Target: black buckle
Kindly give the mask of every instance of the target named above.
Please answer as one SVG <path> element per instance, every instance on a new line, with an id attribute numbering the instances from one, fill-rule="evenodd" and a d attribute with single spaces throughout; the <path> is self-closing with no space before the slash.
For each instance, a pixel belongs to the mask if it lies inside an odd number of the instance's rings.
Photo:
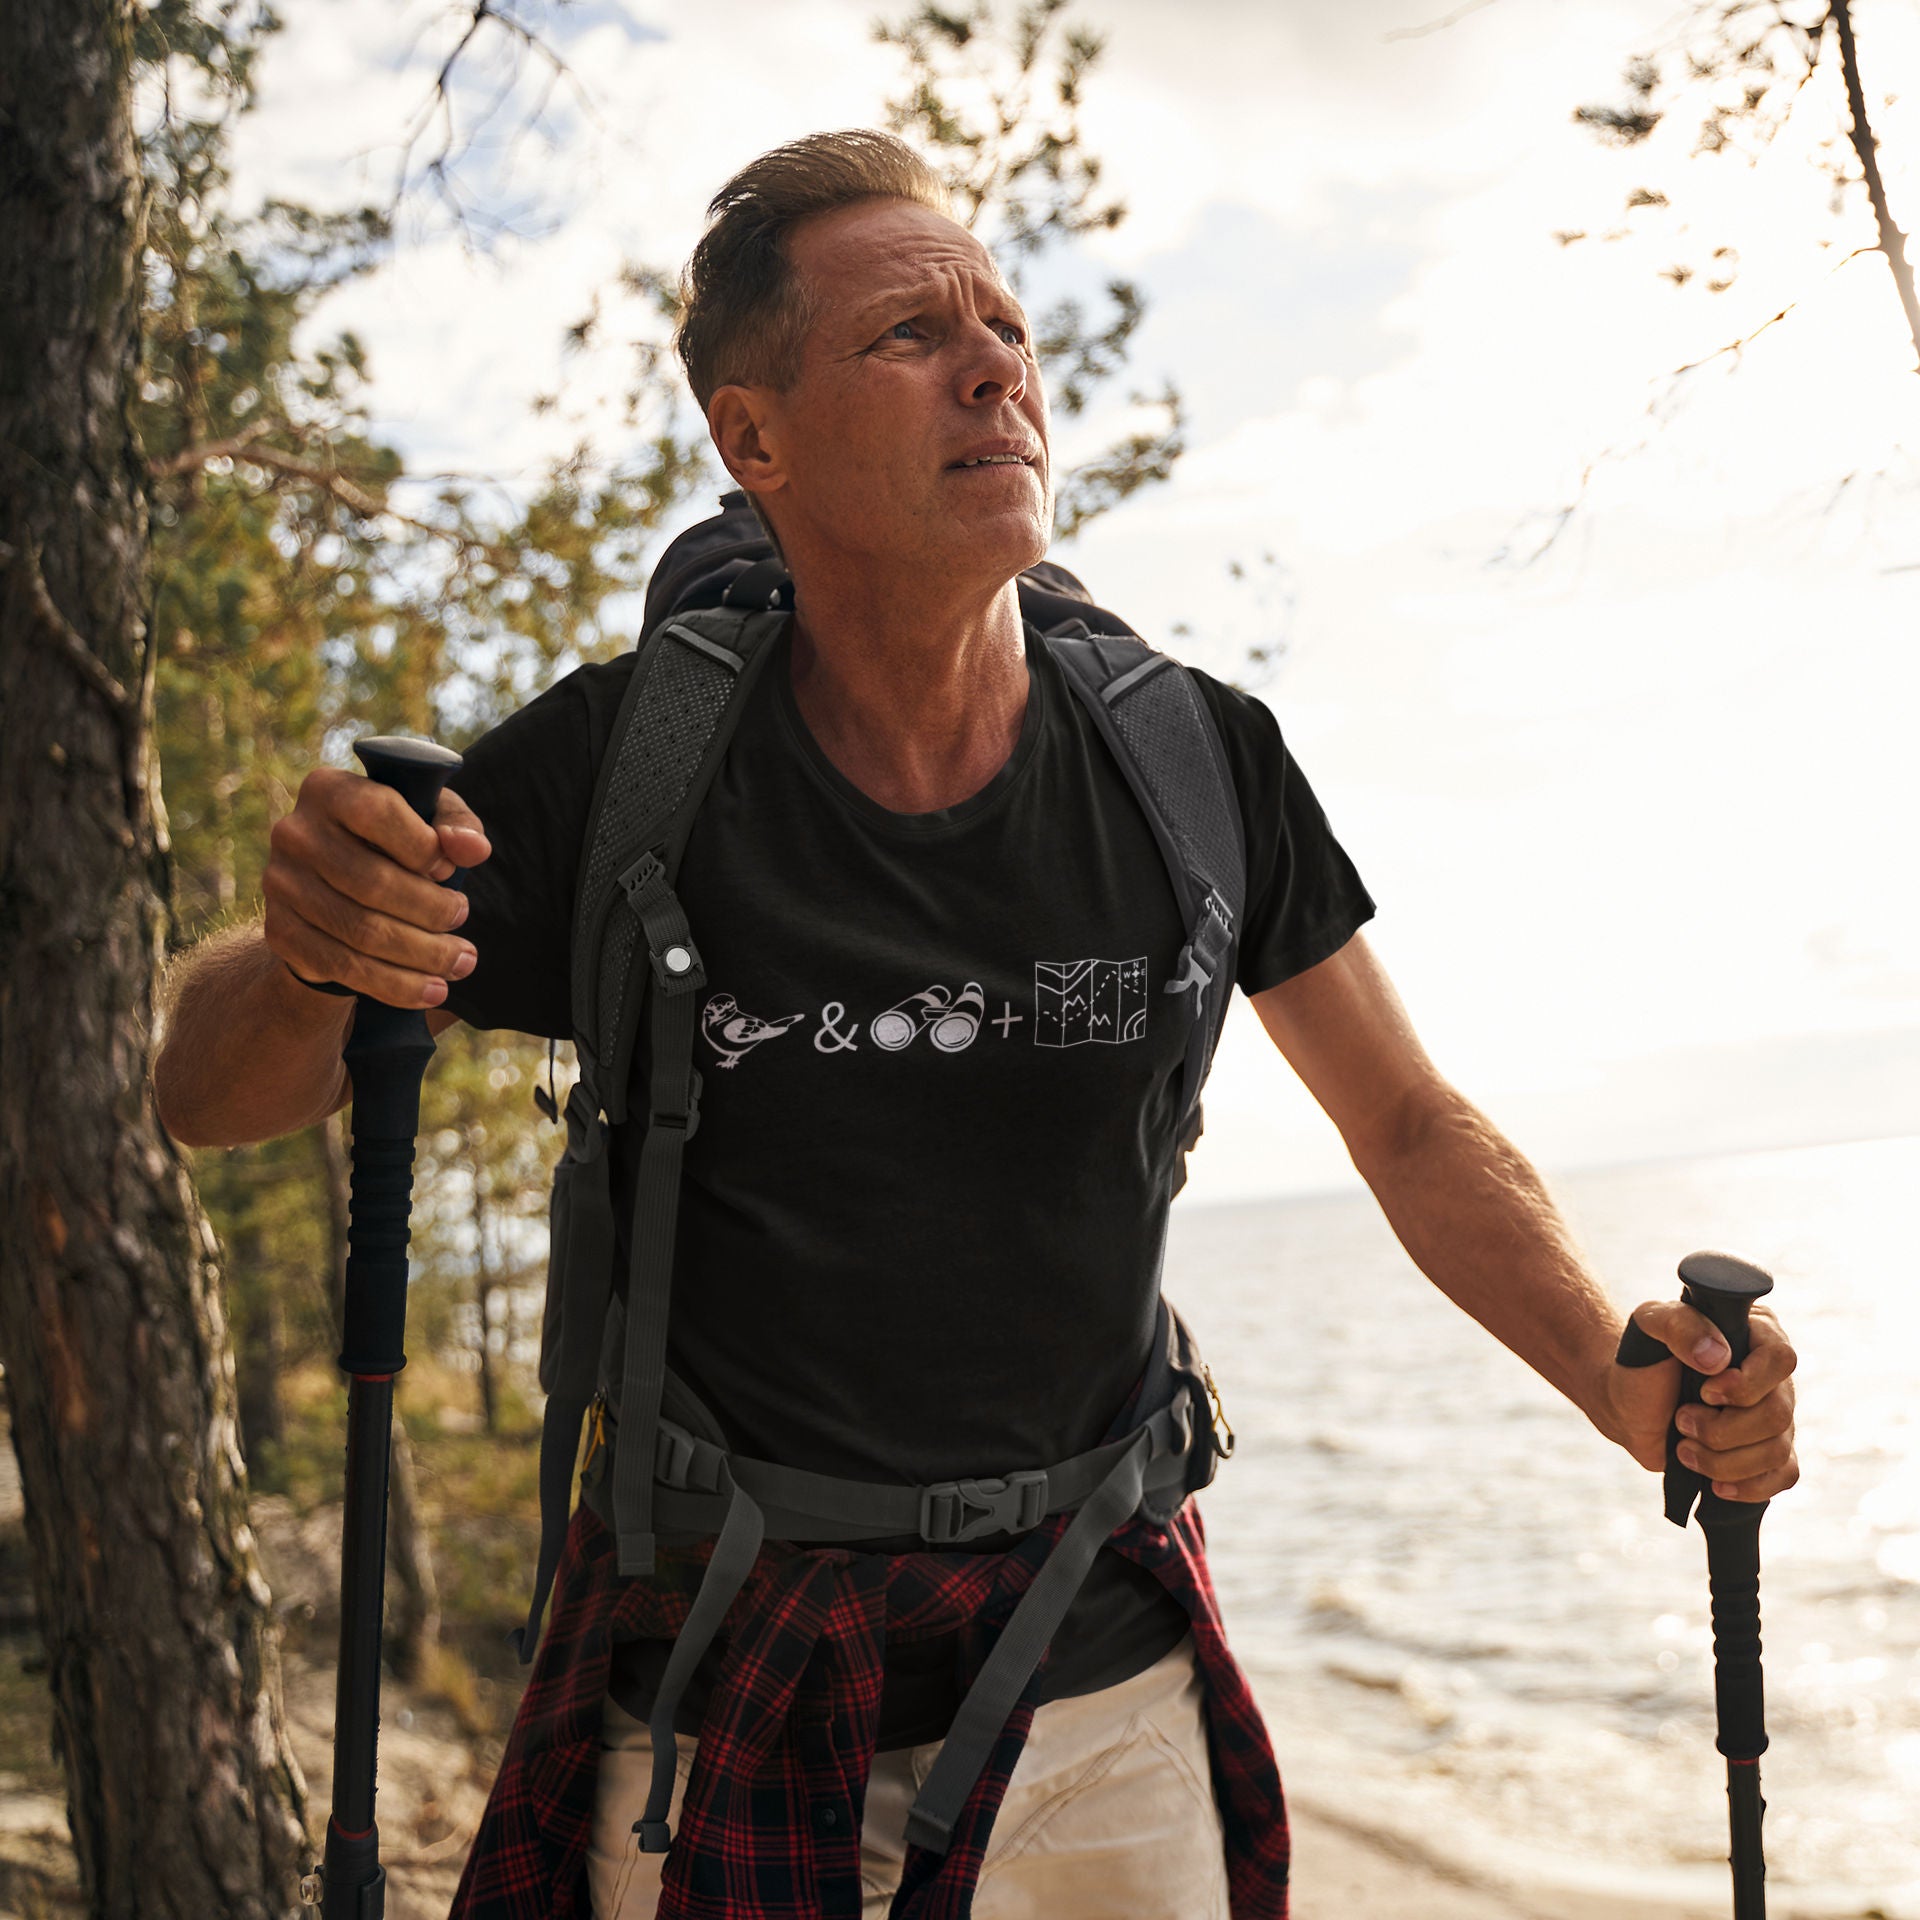
<path id="1" fill-rule="evenodd" d="M 998 1532 L 1025 1532 L 1038 1525 L 1046 1515 L 1048 1474 L 1037 1469 L 1004 1476 L 959 1480 L 922 1488 L 919 1531 L 927 1543 L 938 1546 L 962 1543 Z"/>
<path id="2" fill-rule="evenodd" d="M 671 1830 L 668 1822 L 648 1820 L 643 1818 L 634 1823 L 632 1831 L 637 1836 L 639 1852 L 664 1855 L 669 1849 L 671 1841 Z"/>

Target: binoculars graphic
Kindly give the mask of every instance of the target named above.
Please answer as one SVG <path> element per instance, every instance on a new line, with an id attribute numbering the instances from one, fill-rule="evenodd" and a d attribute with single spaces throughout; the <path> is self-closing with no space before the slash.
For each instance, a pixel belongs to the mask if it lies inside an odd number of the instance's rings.
<path id="1" fill-rule="evenodd" d="M 911 996 L 874 1018 L 869 1024 L 869 1034 L 874 1043 L 886 1051 L 900 1051 L 909 1045 L 922 1031 L 930 1031 L 933 1045 L 943 1052 L 956 1053 L 968 1047 L 977 1035 L 984 1015 L 984 997 L 978 982 L 968 981 L 957 995 L 949 988 L 937 984 Z"/>

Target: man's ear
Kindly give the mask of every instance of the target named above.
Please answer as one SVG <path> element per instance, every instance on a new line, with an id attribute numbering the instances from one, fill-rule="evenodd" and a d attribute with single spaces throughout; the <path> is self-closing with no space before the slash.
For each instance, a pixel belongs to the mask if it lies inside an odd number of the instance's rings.
<path id="1" fill-rule="evenodd" d="M 788 482 L 780 459 L 772 391 L 763 387 L 728 385 L 717 389 L 708 402 L 707 419 L 710 435 L 723 463 L 734 482 L 759 503 Z"/>

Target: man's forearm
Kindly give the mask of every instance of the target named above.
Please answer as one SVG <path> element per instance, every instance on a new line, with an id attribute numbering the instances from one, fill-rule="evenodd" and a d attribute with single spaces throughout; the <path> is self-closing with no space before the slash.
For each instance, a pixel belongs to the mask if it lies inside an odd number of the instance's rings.
<path id="1" fill-rule="evenodd" d="M 320 993 L 296 982 L 269 948 L 258 923 L 213 936 L 176 961 L 164 994 L 161 1041 L 153 1078 L 161 1120 L 176 1140 L 190 1146 L 249 1144 L 293 1132 L 322 1118 L 343 1102 L 347 1085 L 340 1052 L 353 1013 L 354 1000 Z"/>
<path id="2" fill-rule="evenodd" d="M 1390 1223 L 1414 1262 L 1441 1290 L 1583 1410 L 1602 1432 L 1614 1439 L 1601 1388 L 1616 1345 L 1622 1314 L 1587 1266 L 1533 1166 L 1475 1106 L 1455 1094 L 1431 1101 L 1392 1149 L 1360 1167 Z"/>

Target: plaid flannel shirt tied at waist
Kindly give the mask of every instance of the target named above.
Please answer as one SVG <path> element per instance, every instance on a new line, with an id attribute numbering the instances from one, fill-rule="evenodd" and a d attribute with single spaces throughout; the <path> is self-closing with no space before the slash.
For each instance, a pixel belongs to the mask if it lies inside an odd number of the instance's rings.
<path id="1" fill-rule="evenodd" d="M 1057 1514 L 1002 1554 L 919 1552 L 889 1555 L 768 1543 L 721 1625 L 724 1651 L 664 1872 L 660 1920 L 860 1920 L 859 1840 L 866 1782 L 873 1763 L 886 1644 L 957 1634 L 962 1688 L 972 1684 L 1006 1621 L 1072 1517 Z M 621 1580 L 611 1532 L 585 1503 L 575 1511 L 556 1578 L 550 1621 L 452 1907 L 451 1920 L 589 1920 L 586 1866 L 612 1648 L 617 1640 L 676 1638 L 700 1584 L 713 1542 L 666 1551 L 654 1576 Z M 1135 1517 L 1106 1546 L 1152 1573 L 1190 1616 L 1203 1683 L 1214 1790 L 1223 1820 L 1233 1920 L 1286 1920 L 1289 1841 L 1281 1782 L 1263 1722 L 1221 1628 L 1198 1511 L 1189 1499 L 1165 1529 Z M 943 1853 L 910 1846 L 891 1920 L 966 1920 L 993 1822 L 1031 1725 L 1038 1675 L 1021 1695 Z"/>

